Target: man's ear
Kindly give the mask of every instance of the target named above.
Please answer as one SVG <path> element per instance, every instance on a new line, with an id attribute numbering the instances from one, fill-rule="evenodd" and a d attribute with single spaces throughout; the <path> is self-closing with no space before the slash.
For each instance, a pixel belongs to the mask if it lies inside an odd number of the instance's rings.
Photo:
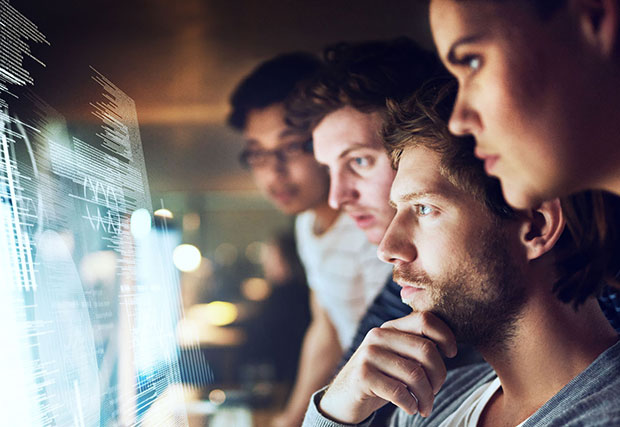
<path id="1" fill-rule="evenodd" d="M 588 43 L 598 51 L 602 55 L 606 57 L 610 56 L 617 49 L 618 37 L 618 29 L 620 18 L 619 0 L 573 0 L 573 5 L 577 14 L 582 33 Z"/>
<path id="2" fill-rule="evenodd" d="M 565 227 L 565 220 L 561 207 L 560 200 L 557 198 L 542 203 L 539 208 L 527 211 L 528 218 L 523 222 L 520 234 L 521 243 L 525 246 L 527 259 L 532 260 L 540 257 L 552 249 L 560 237 Z"/>

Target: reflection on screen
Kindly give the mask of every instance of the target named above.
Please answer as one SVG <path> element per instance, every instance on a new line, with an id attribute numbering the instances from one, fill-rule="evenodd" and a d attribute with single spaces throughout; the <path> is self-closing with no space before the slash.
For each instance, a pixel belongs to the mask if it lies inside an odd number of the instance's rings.
<path id="1" fill-rule="evenodd" d="M 4 0 L 0 0 L 2 47 L 0 62 L 0 341 L 3 347 L 0 358 L 0 426 L 76 426 L 187 425 L 181 382 L 179 351 L 175 332 L 181 309 L 178 278 L 171 261 L 172 250 L 179 237 L 151 224 L 152 209 L 134 101 L 94 68 L 87 71 L 90 121 L 82 123 L 68 123 L 62 115 L 33 92 L 35 83 L 23 65 L 25 56 L 43 64 L 31 55 L 29 43 L 49 43 L 33 24 Z M 209 380 L 208 368 L 196 351 L 192 372 Z"/>

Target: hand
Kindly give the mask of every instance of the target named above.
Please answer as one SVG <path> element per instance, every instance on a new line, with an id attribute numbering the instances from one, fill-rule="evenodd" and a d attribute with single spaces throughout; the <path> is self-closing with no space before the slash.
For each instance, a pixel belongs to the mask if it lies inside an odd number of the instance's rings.
<path id="1" fill-rule="evenodd" d="M 446 324 L 430 312 L 414 312 L 402 318 L 387 322 L 379 328 L 374 328 L 369 332 L 360 346 L 327 389 L 319 404 L 322 413 L 333 420 L 343 423 L 355 424 L 361 422 L 386 403 L 391 402 L 411 415 L 418 412 L 423 416 L 430 416 L 435 396 L 446 379 L 446 368 L 437 347 L 448 357 L 455 357 L 457 350 L 455 337 Z"/>

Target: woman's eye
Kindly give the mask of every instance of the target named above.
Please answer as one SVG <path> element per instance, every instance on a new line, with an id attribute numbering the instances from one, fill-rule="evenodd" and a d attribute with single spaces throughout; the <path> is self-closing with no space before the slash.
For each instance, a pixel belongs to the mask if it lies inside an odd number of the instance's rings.
<path id="1" fill-rule="evenodd" d="M 479 69 L 481 65 L 481 60 L 479 57 L 475 56 L 468 56 L 470 57 L 466 57 L 463 61 L 467 66 L 470 70 L 475 71 L 479 70 Z"/>
<path id="2" fill-rule="evenodd" d="M 433 208 L 427 205 L 416 205 L 417 214 L 421 216 L 425 216 L 428 215 L 433 212 Z"/>

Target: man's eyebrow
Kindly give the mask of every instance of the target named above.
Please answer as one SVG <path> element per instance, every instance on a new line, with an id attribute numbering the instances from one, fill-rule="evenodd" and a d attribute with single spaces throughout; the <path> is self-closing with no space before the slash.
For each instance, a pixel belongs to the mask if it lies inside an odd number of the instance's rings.
<path id="1" fill-rule="evenodd" d="M 426 198 L 445 198 L 445 195 L 440 192 L 436 191 L 423 191 L 421 192 L 416 192 L 408 193 L 398 198 L 397 202 L 403 203 L 407 203 L 417 199 Z M 388 202 L 391 207 L 396 209 L 396 203 L 390 198 L 389 202 Z"/>
<path id="2" fill-rule="evenodd" d="M 455 51 L 460 47 L 464 45 L 471 44 L 479 41 L 483 36 L 481 33 L 465 36 L 458 39 L 451 46 L 447 55 L 447 61 L 452 64 L 458 64 L 459 62 L 456 57 Z"/>
<path id="3" fill-rule="evenodd" d="M 338 158 L 342 158 L 346 156 L 350 153 L 357 150 L 362 149 L 371 149 L 375 148 L 374 145 L 366 143 L 355 143 L 350 147 L 345 150 L 339 154 Z"/>

